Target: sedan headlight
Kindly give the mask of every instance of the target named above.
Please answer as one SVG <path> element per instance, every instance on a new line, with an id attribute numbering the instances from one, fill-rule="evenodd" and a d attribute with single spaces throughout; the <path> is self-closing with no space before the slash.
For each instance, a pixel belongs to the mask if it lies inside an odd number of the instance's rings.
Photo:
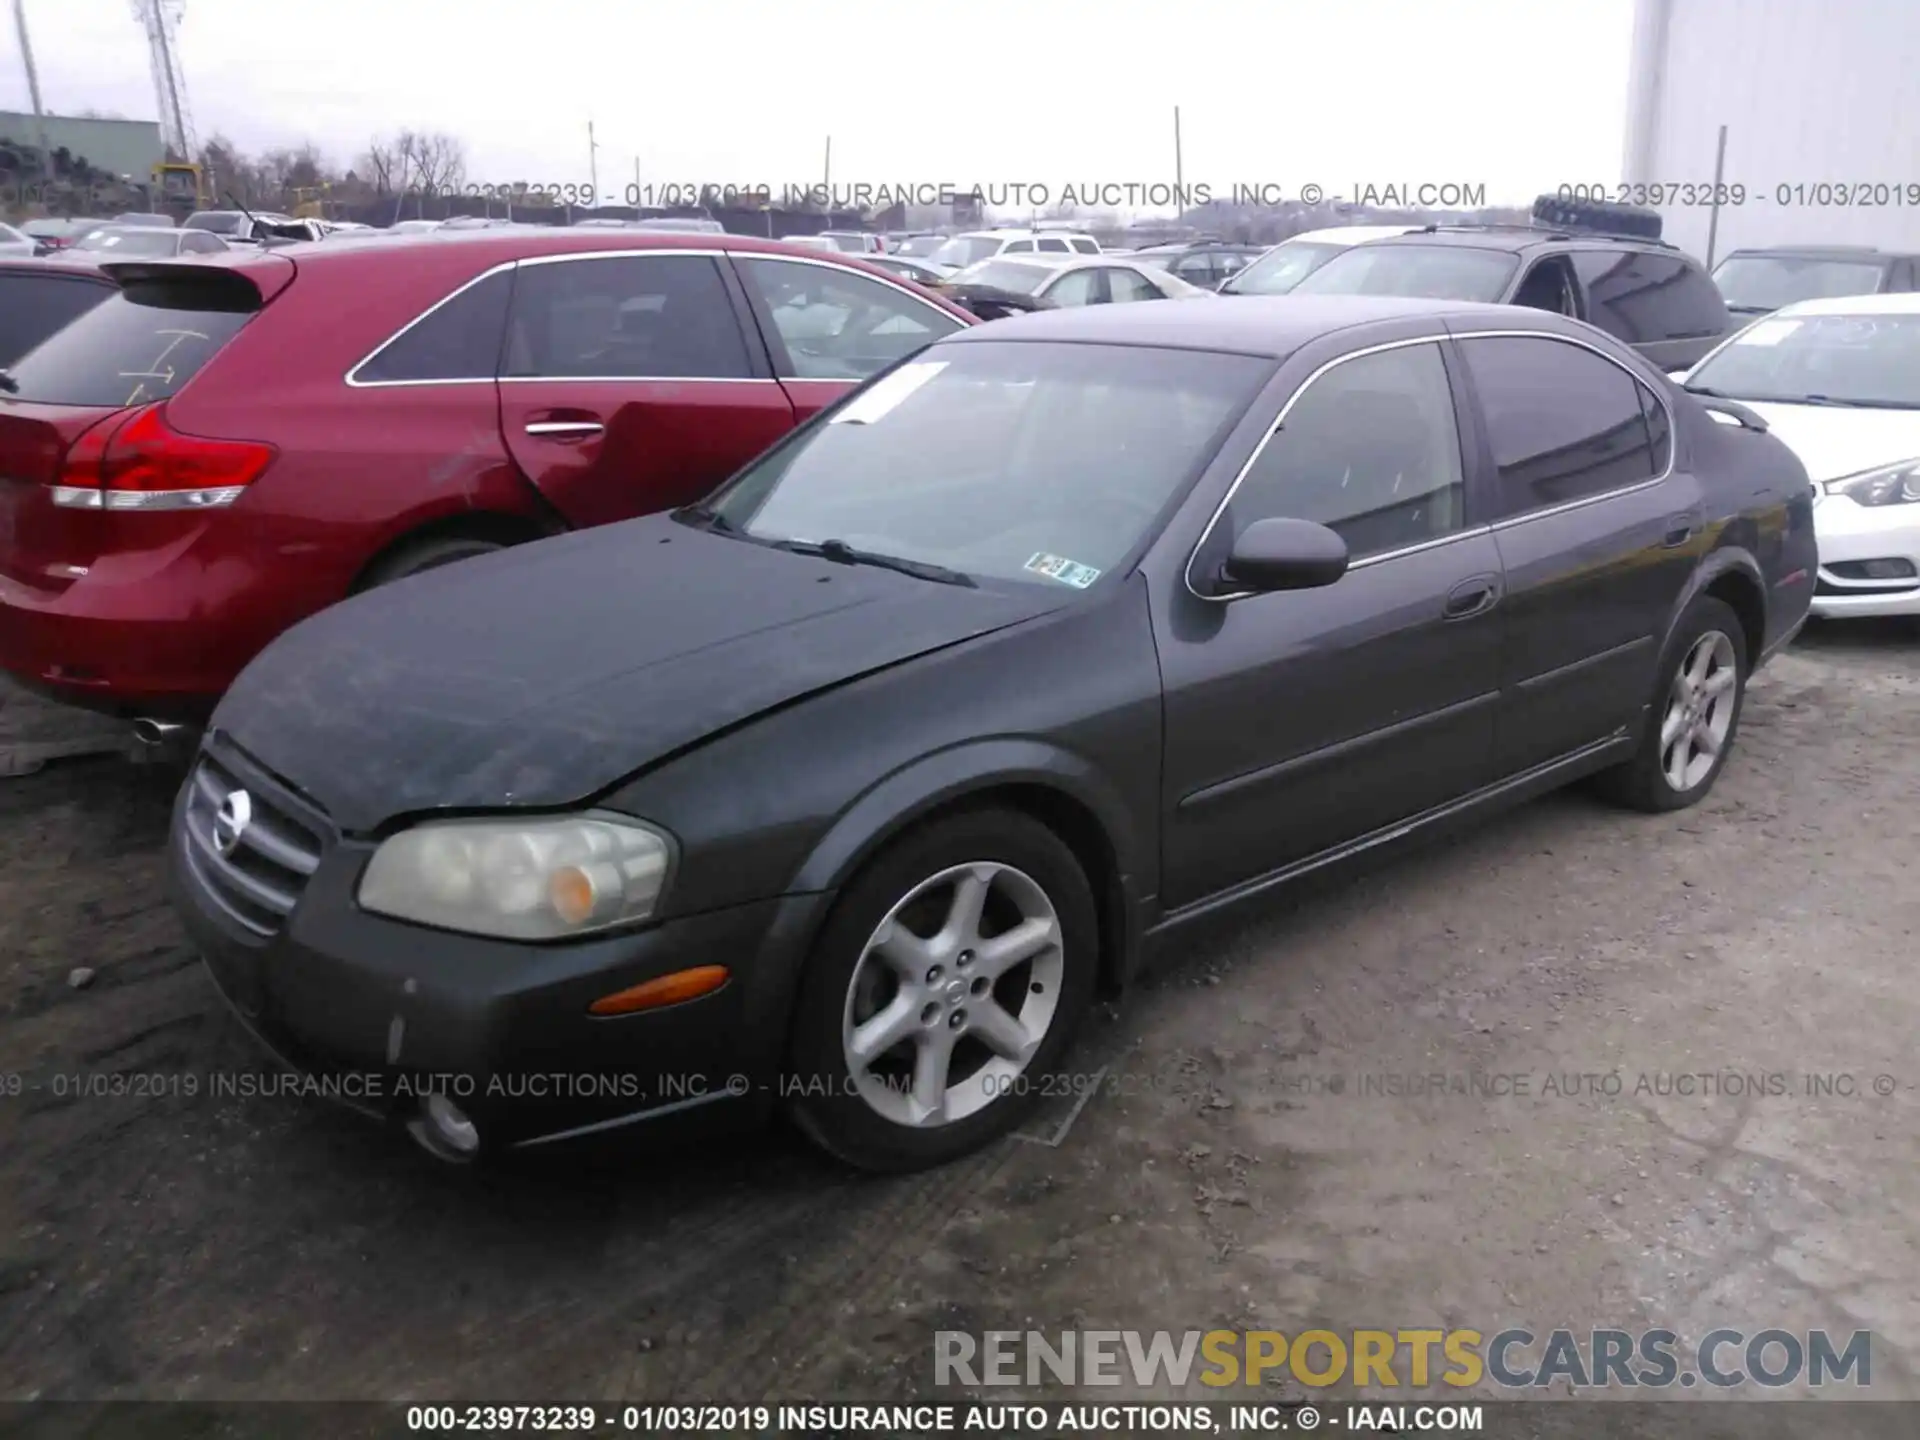
<path id="1" fill-rule="evenodd" d="M 1830 494 L 1842 494 L 1863 506 L 1875 507 L 1920 502 L 1920 458 L 1830 482 L 1826 488 Z"/>
<path id="2" fill-rule="evenodd" d="M 621 815 L 593 814 L 549 819 L 432 821 L 399 833 L 380 845 L 359 884 L 358 899 L 362 908 L 401 919 L 479 935 L 522 940 L 547 940 L 567 938 L 650 918 L 659 902 L 673 858 L 672 842 L 664 833 Z"/>

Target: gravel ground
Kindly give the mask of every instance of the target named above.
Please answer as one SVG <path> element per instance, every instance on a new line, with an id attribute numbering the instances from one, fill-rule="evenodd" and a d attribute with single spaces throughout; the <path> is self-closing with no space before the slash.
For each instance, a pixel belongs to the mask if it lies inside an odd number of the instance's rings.
<path id="1" fill-rule="evenodd" d="M 935 1329 L 1529 1327 L 1872 1329 L 1874 1395 L 1920 1399 L 1920 993 L 1912 979 L 1920 901 L 1909 870 L 1920 835 L 1920 640 L 1903 627 L 1856 626 L 1814 633 L 1755 682 L 1735 759 L 1708 803 L 1674 818 L 1626 816 L 1572 792 L 1500 818 L 1468 838 L 1194 934 L 1118 1013 L 1098 1016 L 1081 1051 L 1097 1092 L 1054 1145 L 1064 1106 L 990 1152 L 931 1175 L 875 1182 L 841 1173 L 783 1135 L 721 1152 L 479 1172 L 439 1166 L 394 1136 L 314 1101 L 209 1094 L 212 1076 L 268 1072 L 201 972 L 164 902 L 161 843 L 175 776 L 113 758 L 68 758 L 0 784 L 0 1087 L 0 1232 L 0 1398 L 903 1399 L 930 1386 Z M 0 691 L 0 746 L 66 736 L 80 719 Z M 1477 1075 L 1526 1093 L 1391 1095 L 1388 1077 Z M 112 1076 L 128 1093 L 75 1099 L 55 1077 Z"/>

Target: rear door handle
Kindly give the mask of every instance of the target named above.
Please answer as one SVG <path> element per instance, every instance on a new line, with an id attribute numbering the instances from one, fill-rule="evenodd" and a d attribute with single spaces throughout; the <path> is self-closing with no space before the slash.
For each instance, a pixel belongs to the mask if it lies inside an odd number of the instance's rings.
<path id="1" fill-rule="evenodd" d="M 1668 527 L 1662 544 L 1669 548 L 1675 548 L 1683 545 L 1693 538 L 1700 524 L 1700 516 L 1694 513 L 1684 513 L 1669 517 L 1667 523 Z"/>
<path id="2" fill-rule="evenodd" d="M 1449 621 L 1470 618 L 1486 613 L 1497 604 L 1501 596 L 1501 580 L 1496 575 L 1479 575 L 1459 583 L 1448 592 L 1442 616 Z"/>
<path id="3" fill-rule="evenodd" d="M 605 428 L 604 423 L 593 421 L 545 421 L 528 423 L 525 427 L 525 433 L 531 436 L 553 437 L 582 436 L 603 433 Z"/>

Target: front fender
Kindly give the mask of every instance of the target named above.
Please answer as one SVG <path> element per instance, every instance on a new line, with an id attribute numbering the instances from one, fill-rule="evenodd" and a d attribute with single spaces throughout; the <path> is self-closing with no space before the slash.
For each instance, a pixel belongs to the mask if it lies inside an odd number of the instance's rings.
<path id="1" fill-rule="evenodd" d="M 965 742 L 922 757 L 873 785 L 842 813 L 801 865 L 788 891 L 837 890 L 881 845 L 931 812 L 967 798 L 1013 787 L 1031 786 L 1052 790 L 1081 805 L 1097 821 L 1109 844 L 1118 873 L 1134 885 L 1145 878 L 1140 828 L 1116 790 L 1091 764 L 1067 749 L 1030 738 L 994 737 Z"/>

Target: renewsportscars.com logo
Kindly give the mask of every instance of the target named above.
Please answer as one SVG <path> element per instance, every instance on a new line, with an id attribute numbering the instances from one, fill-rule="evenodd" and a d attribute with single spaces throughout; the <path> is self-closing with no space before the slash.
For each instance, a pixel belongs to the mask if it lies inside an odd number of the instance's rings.
<path id="1" fill-rule="evenodd" d="M 1681 1388 L 1697 1387 L 1871 1385 L 1871 1331 L 1854 1331 L 1839 1345 L 1827 1331 L 1715 1329 L 1692 1345 L 1670 1330 L 1556 1329 L 1543 1336 L 1511 1327 L 1489 1337 L 1469 1329 L 1305 1330 L 1290 1337 L 1279 1331 L 1064 1331 L 1052 1336 L 1038 1331 L 935 1332 L 935 1384 L 969 1386 L 1064 1384 L 1094 1386 L 1260 1386 L 1284 1375 L 1307 1387 L 1420 1388 L 1436 1383 L 1464 1389 L 1487 1382 L 1505 1389 L 1539 1389 L 1561 1381 L 1574 1387 Z"/>

